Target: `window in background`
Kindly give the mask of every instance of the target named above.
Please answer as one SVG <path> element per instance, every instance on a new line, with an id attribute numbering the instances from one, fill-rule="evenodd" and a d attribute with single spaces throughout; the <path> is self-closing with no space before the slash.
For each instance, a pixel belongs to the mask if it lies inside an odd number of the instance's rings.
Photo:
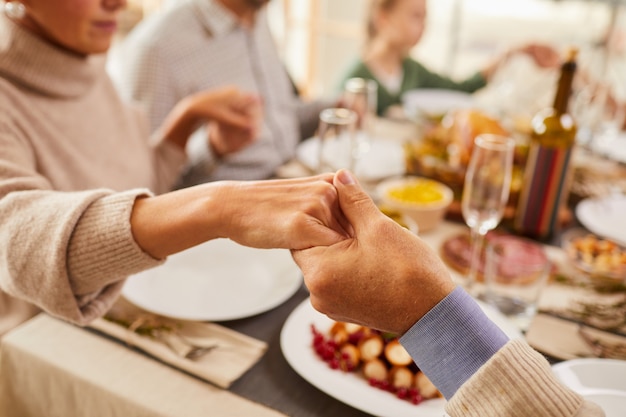
<path id="1" fill-rule="evenodd" d="M 413 52 L 414 56 L 433 70 L 457 77 L 463 77 L 479 68 L 508 46 L 533 40 L 550 42 L 558 46 L 577 45 L 584 51 L 582 65 L 588 65 L 597 71 L 598 52 L 597 44 L 602 40 L 611 21 L 612 6 L 620 2 L 616 0 L 593 1 L 586 0 L 551 1 L 547 0 L 428 0 L 429 15 L 427 28 L 422 40 Z M 368 0 L 270 0 L 268 14 L 278 47 L 293 78 L 304 95 L 312 96 L 328 95 L 337 92 L 338 81 L 346 69 L 360 54 L 364 39 L 364 31 Z M 167 2 L 174 2 L 182 0 L 130 0 L 120 29 L 121 35 L 142 17 L 159 10 Z M 623 59 L 623 46 L 621 52 L 612 56 L 608 72 L 613 73 Z M 623 18 L 615 23 L 623 35 Z"/>

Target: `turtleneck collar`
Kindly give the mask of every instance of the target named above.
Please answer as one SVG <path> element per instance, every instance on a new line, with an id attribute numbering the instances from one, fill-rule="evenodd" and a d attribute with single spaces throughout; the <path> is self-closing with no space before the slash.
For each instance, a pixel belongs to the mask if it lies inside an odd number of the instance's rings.
<path id="1" fill-rule="evenodd" d="M 88 57 L 81 57 L 65 51 L 22 28 L 0 13 L 0 77 L 44 95 L 61 98 L 72 98 L 79 97 L 88 92 L 105 70 L 105 55 L 95 55 Z"/>

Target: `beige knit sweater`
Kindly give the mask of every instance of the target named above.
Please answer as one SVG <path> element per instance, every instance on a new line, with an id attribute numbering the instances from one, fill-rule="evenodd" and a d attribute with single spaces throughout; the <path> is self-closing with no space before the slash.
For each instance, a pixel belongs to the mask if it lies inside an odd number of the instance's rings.
<path id="1" fill-rule="evenodd" d="M 185 154 L 172 145 L 149 140 L 147 120 L 121 102 L 105 72 L 103 56 L 83 58 L 65 52 L 43 41 L 17 26 L 0 14 L 0 288 L 7 293 L 36 304 L 50 313 L 76 323 L 83 324 L 104 313 L 115 299 L 126 276 L 159 264 L 136 245 L 131 234 L 129 216 L 136 196 L 167 191 L 179 175 L 185 161 Z M 36 312 L 36 308 L 0 293 L 0 334 Z"/>
<path id="2" fill-rule="evenodd" d="M 603 417 L 604 413 L 596 404 L 586 401 L 579 395 L 573 392 L 557 381 L 548 363 L 543 356 L 534 350 L 525 341 L 515 340 L 509 342 L 501 349 L 466 382 L 447 403 L 446 410 L 451 417 Z"/>

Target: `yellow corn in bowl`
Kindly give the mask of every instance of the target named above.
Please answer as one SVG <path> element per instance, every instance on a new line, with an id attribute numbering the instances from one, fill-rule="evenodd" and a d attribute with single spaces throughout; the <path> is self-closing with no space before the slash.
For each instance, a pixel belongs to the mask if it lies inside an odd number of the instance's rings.
<path id="1" fill-rule="evenodd" d="M 413 220 L 418 226 L 420 233 L 432 230 L 440 224 L 446 213 L 447 209 L 453 200 L 453 191 L 443 183 L 428 178 L 409 176 L 405 177 L 388 179 L 380 183 L 377 188 L 378 197 L 383 204 L 399 212 Z"/>

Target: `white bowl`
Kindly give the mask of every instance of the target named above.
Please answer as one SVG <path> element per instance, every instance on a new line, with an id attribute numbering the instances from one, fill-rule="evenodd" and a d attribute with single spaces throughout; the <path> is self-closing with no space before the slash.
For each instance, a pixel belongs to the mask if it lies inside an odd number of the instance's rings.
<path id="1" fill-rule="evenodd" d="M 587 399 L 594 402 L 602 408 L 607 417 L 622 417 L 626 408 L 626 361 L 614 359 L 586 358 L 570 360 L 553 365 L 552 368 L 557 378 L 567 386 Z"/>
<path id="2" fill-rule="evenodd" d="M 396 210 L 414 221 L 418 226 L 420 233 L 429 231 L 437 227 L 443 219 L 449 206 L 453 200 L 453 191 L 443 183 L 423 177 L 408 176 L 399 178 L 391 178 L 380 183 L 377 188 L 377 193 L 379 198 L 384 205 Z M 434 192 L 440 197 L 435 200 L 426 199 L 427 201 L 421 200 L 417 194 L 411 195 L 409 189 L 414 187 L 418 190 L 424 185 L 424 192 L 429 193 Z M 400 199 L 392 195 L 393 190 L 398 191 L 403 190 L 409 193 L 406 199 Z"/>

